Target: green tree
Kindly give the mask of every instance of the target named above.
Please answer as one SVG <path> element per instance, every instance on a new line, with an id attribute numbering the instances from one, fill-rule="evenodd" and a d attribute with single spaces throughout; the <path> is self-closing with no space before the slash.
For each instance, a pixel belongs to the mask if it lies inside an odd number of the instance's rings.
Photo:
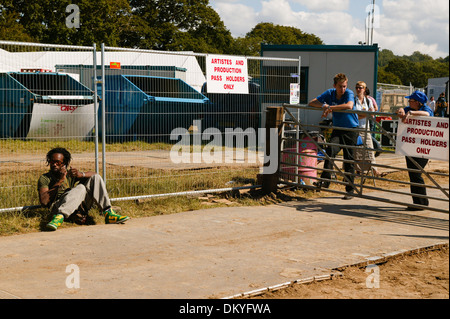
<path id="1" fill-rule="evenodd" d="M 259 55 L 261 44 L 278 45 L 320 45 L 324 43 L 320 38 L 312 34 L 306 33 L 297 28 L 288 26 L 275 25 L 272 23 L 259 23 L 248 33 L 246 34 L 245 38 L 237 38 L 235 44 L 235 49 L 236 54 L 241 54 L 245 52 L 245 55 L 252 55 L 256 56 Z"/>
<path id="2" fill-rule="evenodd" d="M 437 62 L 449 64 L 449 56 L 448 56 L 444 58 L 440 57 L 441 58 L 436 59 Z"/>
<path id="3" fill-rule="evenodd" d="M 259 56 L 261 47 L 261 40 L 258 38 L 243 37 L 239 37 L 234 40 L 234 42 L 232 54 L 246 56 Z"/>
<path id="4" fill-rule="evenodd" d="M 134 14 L 132 26 L 125 43 L 128 46 L 151 49 L 168 50 L 190 50 L 199 52 L 214 53 L 229 53 L 233 43 L 233 39 L 230 32 L 221 20 L 219 16 L 209 4 L 209 0 L 131 0 L 130 3 Z"/>
<path id="5" fill-rule="evenodd" d="M 431 56 L 424 54 L 423 54 L 418 51 L 415 51 L 409 56 L 404 55 L 403 58 L 412 62 L 420 62 L 433 61 L 433 59 Z"/>
<path id="6" fill-rule="evenodd" d="M 384 67 L 392 60 L 396 57 L 392 51 L 387 49 L 384 49 L 380 51 L 378 57 L 378 66 L 380 67 Z"/>
<path id="7" fill-rule="evenodd" d="M 104 43 L 109 46 L 121 46 L 124 41 L 124 34 L 128 29 L 132 27 L 132 10 L 127 0 L 81 0 L 79 5 L 80 9 L 80 15 L 81 25 L 79 29 L 71 29 L 72 34 L 72 38 L 71 42 L 77 44 L 90 45 L 95 42 L 96 44 Z"/>
<path id="8" fill-rule="evenodd" d="M 392 84 L 398 85 L 402 85 L 402 82 L 398 76 L 390 72 L 388 72 L 383 68 L 379 68 L 378 70 L 378 74 L 377 81 L 381 83 Z"/>
<path id="9" fill-rule="evenodd" d="M 396 84 L 409 85 L 410 83 L 417 87 L 426 87 L 428 83 L 428 79 L 431 78 L 445 77 L 449 76 L 449 57 L 434 59 L 430 56 L 416 51 L 409 56 L 397 56 L 392 53 L 392 51 L 384 49 L 385 50 L 380 51 L 378 63 L 379 68 L 378 77 L 378 82 Z"/>
<path id="10" fill-rule="evenodd" d="M 25 33 L 38 42 L 45 43 L 67 44 L 80 45 L 91 45 L 95 42 L 112 46 L 120 44 L 121 34 L 128 27 L 131 14 L 131 10 L 127 0 L 41 0 L 28 1 L 24 0 L 13 0 L 4 5 L 4 12 L 13 12 L 17 14 L 17 22 L 22 26 Z M 80 28 L 69 28 L 66 24 L 66 18 L 71 14 L 66 12 L 66 8 L 70 4 L 78 5 L 80 12 Z"/>
<path id="11" fill-rule="evenodd" d="M 281 44 L 302 45 L 323 44 L 322 40 L 316 36 L 311 34 L 305 33 L 299 29 L 293 27 L 287 26 L 275 25 L 272 23 L 259 23 L 248 33 L 247 33 L 246 37 L 251 38 L 257 38 L 261 39 L 264 44 Z"/>
<path id="12" fill-rule="evenodd" d="M 389 62 L 385 69 L 385 71 L 392 73 L 399 77 L 403 85 L 407 85 L 411 84 L 416 87 L 424 87 L 427 83 L 427 79 L 423 79 L 421 75 L 421 71 L 419 65 L 406 59 L 396 58 Z"/>
<path id="13" fill-rule="evenodd" d="M 4 40 L 26 42 L 33 42 L 33 38 L 27 34 L 25 28 L 18 22 L 19 18 L 19 13 L 12 11 L 4 11 L 0 12 L 0 39 Z"/>
<path id="14" fill-rule="evenodd" d="M 441 62 L 437 60 L 429 60 L 424 62 L 420 63 L 420 66 L 423 73 L 429 74 L 431 78 L 445 77 L 449 76 L 449 63 L 447 62 L 448 63 Z"/>

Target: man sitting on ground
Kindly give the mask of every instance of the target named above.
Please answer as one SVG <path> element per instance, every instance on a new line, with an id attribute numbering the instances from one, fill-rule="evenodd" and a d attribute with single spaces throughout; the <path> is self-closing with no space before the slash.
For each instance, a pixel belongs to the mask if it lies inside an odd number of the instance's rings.
<path id="1" fill-rule="evenodd" d="M 67 219 L 73 214 L 81 210 L 87 213 L 95 202 L 101 208 L 105 217 L 105 223 L 110 224 L 123 223 L 131 218 L 114 213 L 106 188 L 106 186 L 101 176 L 93 172 L 83 172 L 69 166 L 72 158 L 70 152 L 63 148 L 54 148 L 47 153 L 46 160 L 50 168 L 49 172 L 41 175 L 38 181 L 38 188 L 39 200 L 42 206 L 49 208 L 54 215 L 52 221 L 46 225 L 47 229 L 52 230 L 56 230 Z"/>

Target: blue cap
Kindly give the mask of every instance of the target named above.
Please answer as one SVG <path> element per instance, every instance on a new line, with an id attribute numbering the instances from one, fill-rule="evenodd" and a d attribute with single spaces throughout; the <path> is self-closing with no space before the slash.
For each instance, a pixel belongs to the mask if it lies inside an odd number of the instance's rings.
<path id="1" fill-rule="evenodd" d="M 421 103 L 422 104 L 426 104 L 426 103 L 428 100 L 427 96 L 422 92 L 418 90 L 415 91 L 409 96 L 404 97 L 407 99 L 413 99 Z"/>

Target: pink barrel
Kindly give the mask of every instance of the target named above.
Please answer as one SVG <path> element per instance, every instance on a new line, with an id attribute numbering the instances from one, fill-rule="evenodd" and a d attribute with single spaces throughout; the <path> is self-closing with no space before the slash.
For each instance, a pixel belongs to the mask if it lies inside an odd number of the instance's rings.
<path id="1" fill-rule="evenodd" d="M 309 137 L 304 137 L 302 142 L 299 142 L 299 148 L 298 155 L 292 153 L 297 153 L 297 148 L 286 148 L 282 154 L 282 162 L 287 164 L 281 164 L 281 176 L 283 179 L 294 180 L 296 176 L 290 174 L 295 174 L 296 166 L 292 166 L 288 164 L 296 164 L 296 159 L 298 156 L 298 175 L 304 175 L 298 178 L 301 179 L 308 185 L 312 185 L 312 182 L 316 181 L 315 179 L 311 179 L 306 176 L 317 177 L 317 157 L 312 157 L 310 155 L 317 156 L 317 149 L 316 145 L 312 142 L 308 142 L 307 140 L 311 140 Z"/>

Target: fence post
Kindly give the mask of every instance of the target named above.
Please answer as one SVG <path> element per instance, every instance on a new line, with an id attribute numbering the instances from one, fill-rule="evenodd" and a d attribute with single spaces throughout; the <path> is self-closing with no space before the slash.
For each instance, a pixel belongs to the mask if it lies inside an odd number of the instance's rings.
<path id="1" fill-rule="evenodd" d="M 95 155 L 95 171 L 98 175 L 99 173 L 99 169 L 98 146 L 98 131 L 99 127 L 98 122 L 98 105 L 99 105 L 98 101 L 97 74 L 97 56 L 96 45 L 94 42 L 93 47 L 93 74 L 94 82 L 93 80 L 94 86 L 94 118 L 95 116 L 94 123 L 94 133 Z"/>
<path id="2" fill-rule="evenodd" d="M 105 84 L 105 46 L 103 42 L 101 45 L 101 81 L 102 93 L 101 91 L 102 99 L 102 111 L 101 115 L 102 123 L 102 172 L 103 176 L 102 176 L 105 183 L 106 183 L 106 127 L 106 121 L 105 116 L 106 118 L 106 113 Z"/>
<path id="3" fill-rule="evenodd" d="M 269 155 L 271 149 L 270 140 L 270 128 L 276 128 L 278 133 L 277 144 L 277 150 L 278 154 L 277 158 L 280 159 L 280 151 L 281 141 L 283 122 L 283 107 L 267 107 L 267 111 L 265 130 L 266 128 L 265 154 Z M 277 191 L 277 187 L 279 174 L 279 164 L 277 163 L 278 167 L 276 172 L 272 174 L 262 174 L 262 189 L 265 194 L 274 193 Z M 270 165 L 268 163 L 264 163 L 264 166 Z"/>

